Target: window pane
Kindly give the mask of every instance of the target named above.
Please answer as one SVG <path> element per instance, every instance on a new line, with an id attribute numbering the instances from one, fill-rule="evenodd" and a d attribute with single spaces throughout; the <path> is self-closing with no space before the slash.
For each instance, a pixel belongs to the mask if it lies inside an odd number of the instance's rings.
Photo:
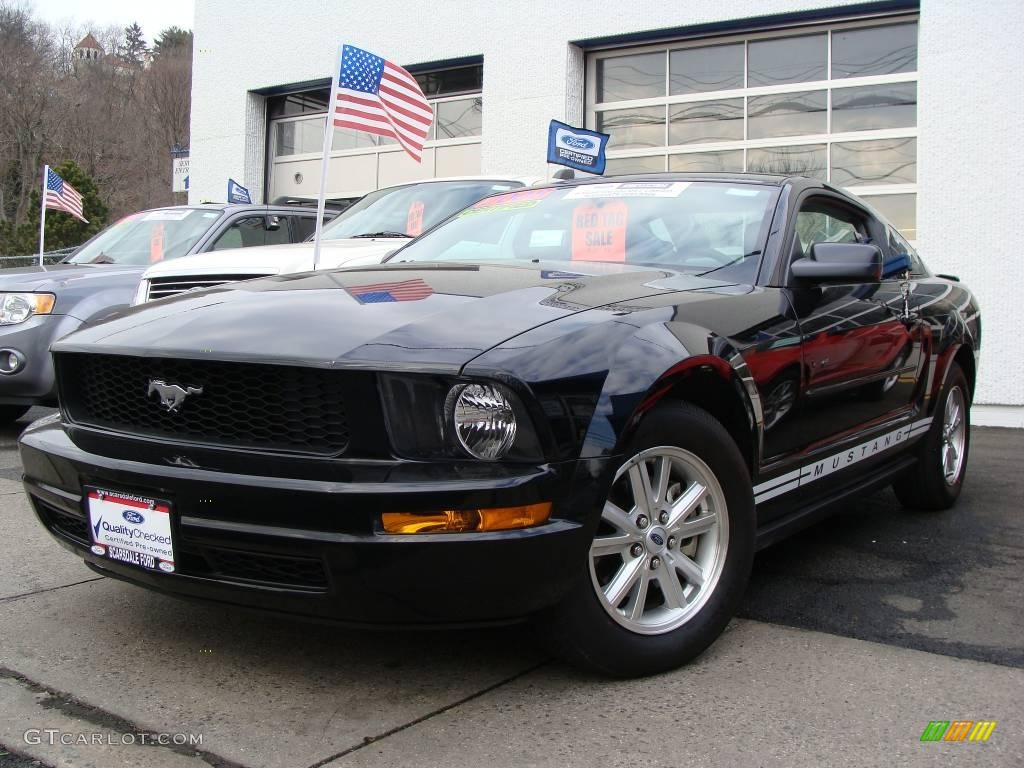
<path id="1" fill-rule="evenodd" d="M 665 144 L 665 106 L 608 111 L 597 114 L 597 130 L 611 134 L 609 145 L 617 149 L 660 147 Z"/>
<path id="2" fill-rule="evenodd" d="M 707 101 L 670 106 L 669 144 L 685 144 L 699 142 L 743 140 L 743 98 Z"/>
<path id="3" fill-rule="evenodd" d="M 749 44 L 748 55 L 748 87 L 766 86 L 787 83 L 815 81 L 826 79 L 827 63 L 827 34 L 753 41 Z"/>
<path id="4" fill-rule="evenodd" d="M 604 102 L 665 96 L 665 65 L 666 55 L 663 51 L 645 54 L 599 59 L 597 63 L 597 102 Z"/>
<path id="5" fill-rule="evenodd" d="M 424 73 L 415 74 L 415 78 L 426 96 L 431 97 L 442 96 L 482 90 L 482 65 L 473 65 L 465 67 L 460 67 Z"/>
<path id="6" fill-rule="evenodd" d="M 795 226 L 796 232 L 803 255 L 809 255 L 811 248 L 815 243 L 832 242 L 855 243 L 859 240 L 857 225 L 855 221 L 849 218 L 820 211 L 802 210 L 797 215 Z"/>
<path id="7" fill-rule="evenodd" d="M 377 136 L 368 133 L 347 128 L 335 128 L 333 138 L 332 151 L 347 150 L 372 147 L 377 145 Z M 323 127 L 321 122 L 321 132 Z"/>
<path id="8" fill-rule="evenodd" d="M 665 158 L 659 155 L 644 157 L 607 159 L 605 175 L 661 172 L 665 171 Z"/>
<path id="9" fill-rule="evenodd" d="M 670 52 L 670 95 L 675 95 L 743 88 L 743 43 L 685 49 Z"/>
<path id="10" fill-rule="evenodd" d="M 751 97 L 748 100 L 748 138 L 753 139 L 810 134 L 825 133 L 827 125 L 826 118 L 826 91 L 812 91 Z"/>
<path id="11" fill-rule="evenodd" d="M 301 120 L 276 123 L 275 156 L 280 156 L 311 153 L 321 154 L 323 144 L 324 117 L 322 116 L 306 120 Z"/>
<path id="12" fill-rule="evenodd" d="M 858 76 L 865 76 L 917 71 L 917 23 L 868 28 L 839 30 L 832 33 L 832 78 L 837 79 Z"/>
<path id="13" fill-rule="evenodd" d="M 743 172 L 743 154 L 742 150 L 725 151 L 678 154 L 669 155 L 669 170 L 683 172 Z"/>
<path id="14" fill-rule="evenodd" d="M 906 238 L 911 241 L 916 240 L 916 194 L 896 194 L 889 195 L 864 196 L 863 200 L 873 207 L 886 219 Z"/>
<path id="15" fill-rule="evenodd" d="M 798 146 L 747 149 L 747 171 L 772 174 L 796 174 L 826 180 L 826 150 L 824 144 Z"/>
<path id="16" fill-rule="evenodd" d="M 435 103 L 437 139 L 455 138 L 481 135 L 482 117 L 482 97 L 461 100 Z"/>
<path id="17" fill-rule="evenodd" d="M 843 186 L 916 183 L 916 138 L 837 143 L 832 145 L 832 183 Z"/>
<path id="18" fill-rule="evenodd" d="M 832 91 L 832 132 L 840 132 L 916 126 L 916 83 L 870 86 L 836 89 Z"/>

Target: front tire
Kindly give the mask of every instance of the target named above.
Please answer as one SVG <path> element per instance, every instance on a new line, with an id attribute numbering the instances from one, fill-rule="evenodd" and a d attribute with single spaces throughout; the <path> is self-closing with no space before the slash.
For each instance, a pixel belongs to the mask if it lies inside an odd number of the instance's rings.
<path id="1" fill-rule="evenodd" d="M 736 611 L 747 584 L 754 552 L 755 514 L 749 471 L 736 445 L 722 425 L 704 411 L 686 403 L 659 407 L 647 415 L 627 448 L 625 461 L 618 467 L 579 583 L 548 616 L 548 627 L 557 652 L 568 661 L 612 676 L 637 677 L 673 669 L 697 656 L 717 638 Z"/>
<path id="2" fill-rule="evenodd" d="M 912 509 L 938 511 L 952 507 L 960 494 L 966 472 L 970 441 L 970 391 L 965 375 L 958 364 L 952 362 L 946 381 L 935 410 L 935 415 L 928 433 L 917 449 L 917 464 L 906 474 L 894 483 L 893 488 L 902 506 Z"/>

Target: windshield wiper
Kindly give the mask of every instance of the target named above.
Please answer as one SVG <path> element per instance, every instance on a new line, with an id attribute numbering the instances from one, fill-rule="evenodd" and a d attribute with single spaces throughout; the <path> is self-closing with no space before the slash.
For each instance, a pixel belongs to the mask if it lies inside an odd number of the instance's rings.
<path id="1" fill-rule="evenodd" d="M 404 238 L 411 239 L 412 236 L 405 233 L 392 231 L 380 231 L 382 232 L 367 233 L 354 235 L 352 239 L 359 238 Z"/>

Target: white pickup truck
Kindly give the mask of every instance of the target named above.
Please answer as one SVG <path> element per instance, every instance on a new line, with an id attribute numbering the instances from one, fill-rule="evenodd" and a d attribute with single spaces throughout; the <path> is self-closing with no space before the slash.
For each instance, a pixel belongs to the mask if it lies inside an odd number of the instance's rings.
<path id="1" fill-rule="evenodd" d="M 313 242 L 259 247 L 221 249 L 155 264 L 144 272 L 133 305 L 240 280 L 321 269 L 375 264 L 409 240 L 453 214 L 487 196 L 544 181 L 536 178 L 477 177 L 442 178 L 388 187 L 369 193 L 323 228 L 319 264 L 313 265 Z"/>

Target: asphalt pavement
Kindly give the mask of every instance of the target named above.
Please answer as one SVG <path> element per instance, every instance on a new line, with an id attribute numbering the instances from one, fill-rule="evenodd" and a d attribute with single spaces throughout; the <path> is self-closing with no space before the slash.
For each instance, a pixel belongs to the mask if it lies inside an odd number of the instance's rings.
<path id="1" fill-rule="evenodd" d="M 265 617 L 236 609 L 180 601 L 97 576 L 49 538 L 36 523 L 18 482 L 17 427 L 0 433 L 0 766 L 217 766 L 223 768 L 304 768 L 366 766 L 904 766 L 1024 766 L 1024 518 L 1023 431 L 976 429 L 965 490 L 956 509 L 938 514 L 906 513 L 888 490 L 847 505 L 833 518 L 759 554 L 740 616 L 701 659 L 675 672 L 640 681 L 606 681 L 547 658 L 529 628 L 433 633 L 360 632 Z M 987 743 L 920 742 L 929 720 L 996 720 L 997 725 Z M 47 412 L 35 408 L 19 426 Z"/>

